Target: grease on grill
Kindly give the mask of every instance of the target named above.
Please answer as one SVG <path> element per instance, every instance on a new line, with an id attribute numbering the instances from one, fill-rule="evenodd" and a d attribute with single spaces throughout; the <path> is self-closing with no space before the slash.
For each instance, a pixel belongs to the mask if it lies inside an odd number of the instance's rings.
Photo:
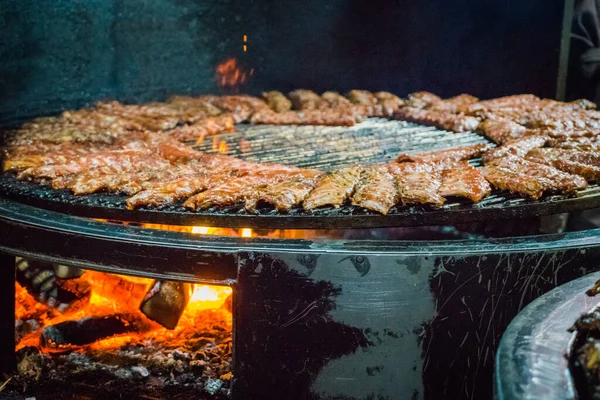
<path id="1" fill-rule="evenodd" d="M 250 161 L 289 164 L 305 168 L 316 168 L 327 170 L 350 166 L 354 164 L 369 165 L 393 160 L 400 153 L 413 154 L 489 142 L 481 136 L 471 132 L 457 133 L 442 131 L 435 128 L 405 122 L 373 118 L 351 127 L 296 126 L 242 125 L 236 127 L 236 132 L 218 135 L 219 139 L 227 143 L 228 155 Z M 204 152 L 216 154 L 210 143 L 201 143 L 196 149 Z"/>

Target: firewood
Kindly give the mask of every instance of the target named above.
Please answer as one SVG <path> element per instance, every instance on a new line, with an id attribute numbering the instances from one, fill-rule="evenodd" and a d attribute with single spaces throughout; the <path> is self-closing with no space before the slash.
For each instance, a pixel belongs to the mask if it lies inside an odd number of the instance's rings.
<path id="1" fill-rule="evenodd" d="M 54 264 L 54 270 L 57 278 L 64 279 L 71 279 L 78 278 L 82 276 L 84 272 L 82 269 L 75 267 L 57 264 Z"/>
<path id="2" fill-rule="evenodd" d="M 17 268 L 16 278 L 18 283 L 25 288 L 32 297 L 39 302 L 58 309 L 61 312 L 78 308 L 89 301 L 91 294 L 91 288 L 88 282 L 83 278 L 76 278 L 76 271 L 71 271 L 69 280 L 58 279 L 55 271 L 56 265 L 48 263 L 22 259 L 18 259 L 16 264 Z M 60 272 L 66 274 L 63 267 Z"/>
<path id="3" fill-rule="evenodd" d="M 191 284 L 172 281 L 164 281 L 156 280 L 146 295 L 140 307 L 140 311 L 149 318 L 169 329 L 175 328 L 188 303 L 191 296 Z"/>
<path id="4" fill-rule="evenodd" d="M 63 322 L 46 327 L 42 330 L 40 341 L 42 346 L 48 348 L 57 348 L 70 345 L 80 346 L 92 343 L 96 341 L 116 335 L 134 332 L 144 332 L 149 329 L 149 325 L 145 323 L 138 317 L 132 314 L 114 314 L 114 315 L 87 317 L 77 320 Z"/>

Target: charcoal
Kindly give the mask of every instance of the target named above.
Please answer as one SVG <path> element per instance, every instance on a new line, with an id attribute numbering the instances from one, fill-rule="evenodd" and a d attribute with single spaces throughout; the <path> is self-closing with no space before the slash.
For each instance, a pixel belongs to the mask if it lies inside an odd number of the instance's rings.
<path id="1" fill-rule="evenodd" d="M 189 301 L 191 294 L 191 285 L 186 283 L 171 281 L 164 281 L 156 280 L 146 295 L 140 307 L 140 311 L 149 318 L 170 330 L 175 328 Z"/>
<path id="2" fill-rule="evenodd" d="M 215 379 L 211 378 L 209 379 L 208 379 L 205 385 L 205 390 L 212 395 L 215 395 L 223 385 L 223 381 L 219 380 L 221 379 Z"/>
<path id="3" fill-rule="evenodd" d="M 67 345 L 72 345 L 79 346 L 89 344 L 101 339 L 124 333 L 134 332 L 138 332 L 146 330 L 142 325 L 138 318 L 129 314 L 117 314 L 113 315 L 98 317 L 88 317 L 73 321 L 64 322 L 49 326 L 43 329 L 40 340 L 43 347 L 55 348 Z"/>
<path id="4" fill-rule="evenodd" d="M 32 381 L 38 381 L 41 377 L 43 366 L 43 359 L 39 350 L 35 347 L 25 347 L 21 349 L 16 353 L 17 365 L 17 370 L 20 375 L 25 377 Z"/>
<path id="5" fill-rule="evenodd" d="M 131 366 L 130 369 L 134 376 L 140 378 L 145 378 L 149 376 L 150 374 L 147 368 L 143 366 Z"/>

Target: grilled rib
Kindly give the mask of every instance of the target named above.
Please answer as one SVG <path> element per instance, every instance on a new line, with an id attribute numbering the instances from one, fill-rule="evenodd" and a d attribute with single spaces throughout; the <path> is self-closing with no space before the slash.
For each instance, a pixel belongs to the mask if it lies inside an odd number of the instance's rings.
<path id="1" fill-rule="evenodd" d="M 121 164 L 124 166 L 129 166 L 134 163 L 138 162 L 142 162 L 152 157 L 156 157 L 155 153 L 145 149 L 143 150 L 115 150 L 68 160 L 64 163 L 59 164 L 45 165 L 26 169 L 18 175 L 18 179 L 41 179 L 45 178 L 52 179 L 60 176 L 80 173 L 93 168 L 115 164 Z"/>
<path id="2" fill-rule="evenodd" d="M 337 92 L 331 91 L 327 91 L 322 94 L 321 97 L 328 103 L 331 108 L 335 107 L 344 106 L 346 107 L 351 105 L 351 104 L 350 100 L 349 100 Z"/>
<path id="3" fill-rule="evenodd" d="M 402 154 L 395 161 L 399 163 L 404 162 L 443 162 L 441 161 L 449 162 L 466 160 L 480 156 L 489 146 L 485 143 L 471 145 L 428 153 L 422 153 L 414 155 Z"/>
<path id="4" fill-rule="evenodd" d="M 229 113 L 217 116 L 204 118 L 190 125 L 181 126 L 168 131 L 169 135 L 182 142 L 197 140 L 204 137 L 218 134 L 224 132 L 230 132 L 234 131 L 235 118 L 233 114 Z"/>
<path id="5" fill-rule="evenodd" d="M 261 110 L 268 109 L 268 105 L 261 99 L 255 97 L 243 95 L 233 96 L 215 96 L 210 95 L 206 96 L 201 96 L 200 99 L 209 103 L 229 113 L 234 119 L 237 124 L 248 120 L 253 113 Z"/>
<path id="6" fill-rule="evenodd" d="M 248 211 L 253 212 L 256 210 L 258 204 L 262 202 L 273 205 L 278 212 L 285 213 L 289 212 L 293 207 L 301 203 L 315 186 L 324 173 L 316 170 L 304 170 L 292 179 L 271 185 L 257 191 L 246 198 L 245 206 Z"/>
<path id="7" fill-rule="evenodd" d="M 385 215 L 390 211 L 388 210 L 399 201 L 399 196 L 392 175 L 389 173 L 387 165 L 380 165 L 367 168 L 363 171 L 355 192 L 352 198 L 352 204 L 358 206 L 375 211 Z"/>
<path id="8" fill-rule="evenodd" d="M 401 164 L 393 163 L 389 165 L 389 170 L 393 177 L 401 201 L 403 205 L 430 204 L 436 206 L 441 206 L 446 200 L 438 193 L 442 183 L 440 168 L 433 163 L 410 162 Z"/>
<path id="9" fill-rule="evenodd" d="M 467 198 L 474 202 L 478 202 L 491 193 L 491 187 L 484 177 L 480 170 L 470 165 L 466 162 L 461 162 L 452 167 L 442 171 L 442 183 L 439 189 L 440 195 L 444 197 L 458 196 Z"/>
<path id="10" fill-rule="evenodd" d="M 185 201 L 184 206 L 189 209 L 193 210 L 207 208 L 215 206 L 228 206 L 244 202 L 246 198 L 255 196 L 256 191 L 260 189 L 264 186 L 271 185 L 285 180 L 294 179 L 298 176 L 301 170 L 297 168 L 281 166 L 263 166 L 263 169 L 248 175 L 233 179 L 213 188 L 195 195 Z"/>
<path id="11" fill-rule="evenodd" d="M 570 149 L 585 151 L 600 151 L 600 142 L 599 137 L 579 137 L 571 138 L 565 137 L 557 138 L 555 137 L 550 139 L 548 143 L 550 147 Z"/>
<path id="12" fill-rule="evenodd" d="M 329 108 L 329 104 L 322 98 L 314 92 L 310 90 L 302 89 L 298 89 L 289 93 L 289 98 L 291 101 L 292 105 L 295 110 L 309 111 L 310 110 L 323 110 Z"/>
<path id="13" fill-rule="evenodd" d="M 401 107 L 404 105 L 404 101 L 397 96 L 391 93 L 383 91 L 380 91 L 373 94 L 377 100 L 378 104 L 382 107 L 383 114 L 388 117 L 390 116 Z"/>
<path id="14" fill-rule="evenodd" d="M 549 138 L 546 136 L 530 136 L 515 140 L 496 148 L 490 150 L 483 154 L 482 161 L 484 164 L 489 162 L 492 160 L 509 155 L 520 157 L 524 157 L 531 150 L 535 148 L 542 147 L 548 142 Z"/>
<path id="15" fill-rule="evenodd" d="M 479 101 L 479 99 L 473 96 L 466 94 L 461 94 L 454 97 L 446 99 L 440 101 L 436 101 L 430 104 L 426 107 L 428 110 L 445 112 L 454 113 L 458 113 L 463 111 L 461 110 L 469 110 L 469 106 Z"/>
<path id="16" fill-rule="evenodd" d="M 351 90 L 345 95 L 351 102 L 355 104 L 366 105 L 373 105 L 377 104 L 377 100 L 375 96 L 370 92 L 366 90 Z"/>
<path id="17" fill-rule="evenodd" d="M 447 112 L 431 110 L 425 110 L 412 107 L 403 107 L 393 114 L 393 119 L 402 120 L 410 122 L 414 122 L 437 127 L 441 129 L 457 132 L 475 131 L 479 124 L 479 119 L 475 117 L 469 116 L 462 114 L 455 114 Z"/>
<path id="18" fill-rule="evenodd" d="M 486 119 L 479 124 L 478 130 L 484 133 L 486 137 L 498 144 L 503 144 L 509 141 L 519 138 L 524 135 L 527 130 L 524 126 L 518 124 L 510 120 L 500 118 L 496 119 L 490 118 L 492 119 Z"/>
<path id="19" fill-rule="evenodd" d="M 167 101 L 169 103 L 174 107 L 185 110 L 195 116 L 192 120 L 187 122 L 194 122 L 194 119 L 201 119 L 210 116 L 216 116 L 222 113 L 221 109 L 206 101 L 200 98 L 174 95 L 170 97 Z"/>
<path id="20" fill-rule="evenodd" d="M 279 113 L 291 110 L 292 104 L 290 100 L 282 93 L 278 91 L 270 91 L 268 92 L 263 92 L 262 95 L 271 109 L 272 110 Z"/>
<path id="21" fill-rule="evenodd" d="M 540 98 L 531 94 L 522 94 L 520 95 L 512 95 L 489 100 L 480 101 L 467 107 L 467 110 L 462 110 L 466 113 L 473 115 L 483 111 L 491 111 L 503 108 L 515 108 L 534 103 L 540 100 Z"/>
<path id="22" fill-rule="evenodd" d="M 132 210 L 140 207 L 147 206 L 160 207 L 166 205 L 171 204 L 180 199 L 189 197 L 197 193 L 219 186 L 231 178 L 226 174 L 211 174 L 199 173 L 194 175 L 180 178 L 154 188 L 141 191 L 126 200 L 128 209 Z"/>
<path id="23" fill-rule="evenodd" d="M 596 104 L 586 99 L 578 99 L 570 102 L 567 104 L 571 104 L 575 105 L 584 110 L 594 110 L 597 108 Z"/>
<path id="24" fill-rule="evenodd" d="M 587 183 L 583 177 L 562 172 L 553 167 L 534 162 L 529 161 L 522 158 L 511 156 L 507 156 L 492 161 L 481 170 L 487 180 L 495 187 L 536 199 L 540 198 L 544 192 L 572 194 L 577 190 L 587 187 Z"/>
<path id="25" fill-rule="evenodd" d="M 54 189 L 69 188 L 76 194 L 86 194 L 95 192 L 104 189 L 111 191 L 119 191 L 120 186 L 128 183 L 139 173 L 149 174 L 154 171 L 159 171 L 171 167 L 170 163 L 163 159 L 157 158 L 150 158 L 134 162 L 130 165 L 115 164 L 94 168 L 84 172 L 71 175 L 58 177 L 52 180 L 52 185 Z"/>
<path id="26" fill-rule="evenodd" d="M 424 91 L 412 93 L 408 95 L 408 99 L 406 103 L 406 106 L 419 109 L 424 109 L 429 107 L 442 101 L 440 97 L 432 93 Z"/>
<path id="27" fill-rule="evenodd" d="M 568 149 L 537 148 L 528 152 L 526 156 L 528 160 L 552 166 L 562 171 L 582 176 L 588 181 L 600 181 L 600 155 L 591 152 Z"/>
<path id="28" fill-rule="evenodd" d="M 316 186 L 305 199 L 303 204 L 304 210 L 311 210 L 315 208 L 330 205 L 336 207 L 340 207 L 353 193 L 360 178 L 362 168 L 359 165 L 346 168 L 338 169 L 323 177 Z"/>

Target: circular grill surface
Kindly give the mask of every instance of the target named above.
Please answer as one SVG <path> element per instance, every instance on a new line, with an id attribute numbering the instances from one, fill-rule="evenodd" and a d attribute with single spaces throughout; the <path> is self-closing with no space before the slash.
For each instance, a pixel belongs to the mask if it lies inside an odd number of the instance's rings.
<path id="1" fill-rule="evenodd" d="M 427 206 L 394 207 L 387 216 L 349 205 L 339 208 L 325 208 L 309 212 L 297 208 L 285 216 L 271 209 L 259 210 L 257 214 L 248 214 L 241 205 L 228 208 L 190 212 L 181 205 L 183 201 L 163 209 L 142 209 L 131 211 L 125 207 L 125 196 L 107 193 L 76 196 L 67 190 L 55 190 L 47 186 L 17 181 L 13 174 L 2 174 L 0 178 L 0 195 L 31 205 L 78 216 L 125 221 L 183 225 L 285 229 L 334 229 L 415 226 L 455 224 L 496 219 L 529 217 L 580 210 L 600 206 L 600 186 L 592 185 L 575 197 L 549 196 L 537 201 L 529 200 L 503 192 L 497 192 L 476 204 L 464 199 L 449 199 L 441 209 Z M 247 160 L 278 163 L 327 170 L 356 163 L 366 165 L 390 161 L 401 153 L 415 153 L 440 150 L 477 143 L 487 142 L 485 138 L 474 133 L 452 133 L 406 122 L 371 119 L 353 127 L 281 126 L 261 126 L 239 125 L 236 132 L 206 138 L 195 148 L 212 154 L 227 146 L 227 154 Z"/>

